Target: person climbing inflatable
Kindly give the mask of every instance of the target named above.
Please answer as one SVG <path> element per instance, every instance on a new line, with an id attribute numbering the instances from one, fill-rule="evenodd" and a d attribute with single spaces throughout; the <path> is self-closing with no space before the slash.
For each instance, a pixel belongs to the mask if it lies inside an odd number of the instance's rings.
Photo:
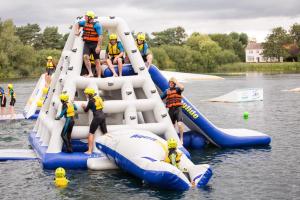
<path id="1" fill-rule="evenodd" d="M 60 99 L 62 104 L 62 110 L 59 116 L 55 118 L 55 120 L 59 120 L 64 116 L 66 120 L 62 131 L 61 133 L 61 137 L 66 147 L 67 152 L 69 153 L 73 152 L 71 140 L 71 134 L 75 123 L 74 119 L 75 115 L 75 112 L 77 109 L 76 105 L 70 102 L 69 101 L 69 95 L 65 93 L 63 93 L 60 95 Z"/>
<path id="2" fill-rule="evenodd" d="M 90 125 L 88 140 L 88 151 L 84 153 L 90 154 L 93 152 L 94 136 L 95 133 L 99 126 L 103 134 L 107 134 L 107 129 L 105 117 L 103 110 L 104 104 L 102 98 L 96 94 L 95 90 L 92 88 L 85 88 L 84 92 L 88 100 L 87 106 L 84 104 L 81 105 L 85 112 L 88 112 L 90 109 L 93 113 L 93 119 Z"/>
<path id="3" fill-rule="evenodd" d="M 48 56 L 47 58 L 46 69 L 45 79 L 46 83 L 45 87 L 49 87 L 49 86 L 51 82 L 51 77 L 54 72 L 55 72 L 56 66 L 53 60 L 53 57 L 52 56 Z"/>
<path id="4" fill-rule="evenodd" d="M 184 86 L 177 81 L 173 76 L 169 81 L 169 89 L 165 90 L 163 94 L 161 95 L 161 99 L 166 99 L 166 106 L 169 110 L 168 112 L 174 126 L 175 128 L 177 122 L 178 127 L 180 135 L 181 142 L 183 143 L 183 126 L 182 105 L 182 95 L 181 95 L 184 89 Z"/>
<path id="5" fill-rule="evenodd" d="M 178 164 L 180 161 L 182 154 L 181 152 L 177 151 L 177 141 L 173 138 L 171 138 L 167 140 L 168 149 L 167 154 L 165 160 L 165 162 L 169 163 L 178 168 L 179 168 Z"/>

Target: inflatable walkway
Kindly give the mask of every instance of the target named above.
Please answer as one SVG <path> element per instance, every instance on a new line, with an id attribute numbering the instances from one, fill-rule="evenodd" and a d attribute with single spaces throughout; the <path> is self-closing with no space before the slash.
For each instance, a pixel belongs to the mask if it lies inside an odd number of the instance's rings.
<path id="1" fill-rule="evenodd" d="M 133 37 L 127 25 L 122 19 L 113 17 L 97 18 L 106 30 L 117 33 L 132 64 L 131 68 L 124 67 L 124 71 L 128 70 L 128 76 L 116 77 L 111 77 L 107 70 L 104 74 L 106 78 L 89 78 L 80 76 L 82 66 L 83 44 L 82 38 L 74 35 L 74 27 L 69 36 L 54 74 L 46 97 L 38 117 L 35 127 L 29 138 L 31 145 L 46 169 L 53 169 L 60 167 L 71 169 L 108 169 L 118 167 L 125 170 L 142 179 L 149 184 L 154 184 L 162 188 L 184 190 L 190 188 L 193 184 L 199 187 L 206 185 L 212 175 L 212 172 L 209 165 L 194 165 L 189 159 L 189 154 L 181 144 L 178 136 L 169 117 L 165 107 L 137 48 Z M 104 137 L 98 129 L 95 136 L 94 154 L 90 155 L 85 154 L 86 148 L 85 140 L 88 135 L 90 122 L 92 118 L 92 113 L 85 113 L 80 106 L 87 103 L 83 90 L 87 87 L 93 88 L 104 100 L 104 111 L 108 128 L 108 132 Z M 72 132 L 73 153 L 63 153 L 63 143 L 60 135 L 64 125 L 64 120 L 56 121 L 55 117 L 61 112 L 61 103 L 58 96 L 63 92 L 67 92 L 72 100 L 77 106 L 79 114 Z M 163 161 L 167 153 L 163 150 L 166 146 L 166 141 L 169 137 L 178 141 L 178 150 L 183 154 L 179 169 Z M 145 148 L 145 137 L 148 144 Z"/>

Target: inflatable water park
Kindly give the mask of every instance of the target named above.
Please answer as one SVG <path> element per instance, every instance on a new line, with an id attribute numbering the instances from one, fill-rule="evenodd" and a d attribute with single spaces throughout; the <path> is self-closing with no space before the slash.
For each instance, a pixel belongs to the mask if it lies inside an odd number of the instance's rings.
<path id="1" fill-rule="evenodd" d="M 71 30 L 52 78 L 49 88 L 45 88 L 45 78 L 43 74 L 39 79 L 24 109 L 24 119 L 36 119 L 35 126 L 29 136 L 29 141 L 32 149 L 8 149 L 0 150 L 0 160 L 15 160 L 38 159 L 44 169 L 53 170 L 60 168 L 78 170 L 99 170 L 120 169 L 132 175 L 157 188 L 175 190 L 187 190 L 192 187 L 202 187 L 208 184 L 213 174 L 213 170 L 208 163 L 204 164 L 196 164 L 191 161 L 191 156 L 187 149 L 192 147 L 199 148 L 208 143 L 218 148 L 238 148 L 262 146 L 268 146 L 271 141 L 271 137 L 258 131 L 241 128 L 224 129 L 216 126 L 208 119 L 186 98 L 182 97 L 183 122 L 185 126 L 184 143 L 182 144 L 170 118 L 165 105 L 160 96 L 169 86 L 169 77 L 160 71 L 158 67 L 152 65 L 148 68 L 145 64 L 135 43 L 131 30 L 123 19 L 118 17 L 96 17 L 95 20 L 101 23 L 108 32 L 117 34 L 131 63 L 123 66 L 123 76 L 114 77 L 111 71 L 107 68 L 104 72 L 103 78 L 85 77 L 80 75 L 82 68 L 84 43 L 81 36 L 75 36 L 75 25 Z M 93 117 L 92 112 L 85 113 L 81 105 L 87 104 L 84 92 L 86 87 L 93 88 L 104 100 L 103 112 L 105 113 L 108 132 L 104 134 L 98 129 L 95 135 L 94 150 L 92 154 L 86 154 L 89 125 Z M 76 105 L 78 114 L 75 118 L 75 125 L 71 133 L 73 153 L 67 153 L 60 135 L 64 126 L 64 120 L 55 120 L 63 108 L 60 99 L 60 93 L 68 93 L 71 101 Z M 168 142 L 171 138 L 175 140 L 181 157 L 178 167 L 165 162 Z M 114 70 L 118 71 L 117 65 Z"/>

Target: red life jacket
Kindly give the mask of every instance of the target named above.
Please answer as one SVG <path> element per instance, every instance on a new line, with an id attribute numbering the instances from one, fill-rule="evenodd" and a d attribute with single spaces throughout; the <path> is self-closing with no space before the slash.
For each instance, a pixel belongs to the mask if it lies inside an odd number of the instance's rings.
<path id="1" fill-rule="evenodd" d="M 177 93 L 176 89 L 168 89 L 167 91 L 166 106 L 168 108 L 174 107 L 178 107 L 183 105 L 181 101 L 182 101 L 182 97 L 181 95 Z"/>
<path id="2" fill-rule="evenodd" d="M 98 42 L 99 38 L 98 34 L 97 33 L 94 28 L 94 26 L 95 22 L 90 23 L 86 22 L 84 27 L 83 28 L 83 36 L 82 36 L 84 41 L 87 41 Z"/>

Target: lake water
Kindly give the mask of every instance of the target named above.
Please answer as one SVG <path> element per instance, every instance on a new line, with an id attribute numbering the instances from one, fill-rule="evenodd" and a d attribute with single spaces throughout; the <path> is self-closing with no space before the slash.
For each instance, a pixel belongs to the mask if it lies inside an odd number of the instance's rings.
<path id="1" fill-rule="evenodd" d="M 283 92 L 282 90 L 300 87 L 300 75 L 296 74 L 265 75 L 259 74 L 250 74 L 245 76 L 228 77 L 224 80 L 212 81 L 197 81 L 185 83 L 186 88 L 184 94 L 194 104 L 214 123 L 218 126 L 226 128 L 247 128 L 261 131 L 272 136 L 271 147 L 243 149 L 224 149 L 210 148 L 199 151 L 191 151 L 192 159 L 196 164 L 207 163 L 211 165 L 214 174 L 207 187 L 200 189 L 193 189 L 184 192 L 162 191 L 149 187 L 134 177 L 118 170 L 108 171 L 66 171 L 71 182 L 67 189 L 57 189 L 53 184 L 54 171 L 42 170 L 41 164 L 37 161 L 18 161 L 0 162 L 0 187 L 1 199 L 142 199 L 269 199 L 300 199 L 300 93 Z M 15 148 L 28 148 L 27 136 L 33 127 L 35 121 L 22 121 L 16 122 L 0 123 L 0 149 Z M 262 87 L 264 91 L 264 101 L 247 103 L 213 103 L 202 101 L 206 99 L 219 96 L 238 88 L 249 88 L 252 87 Z M 33 89 L 36 80 L 13 81 L 17 95 L 16 108 L 20 113 Z M 249 111 L 249 120 L 245 121 L 242 116 L 244 111 Z M 6 87 L 6 83 L 0 81 L 0 86 Z"/>

